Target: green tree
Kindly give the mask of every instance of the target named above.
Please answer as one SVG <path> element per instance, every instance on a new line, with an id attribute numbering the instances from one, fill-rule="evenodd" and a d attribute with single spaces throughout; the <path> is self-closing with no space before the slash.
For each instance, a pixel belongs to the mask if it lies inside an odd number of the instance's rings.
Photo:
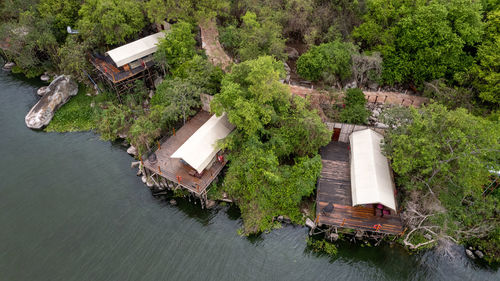
<path id="1" fill-rule="evenodd" d="M 79 0 L 40 0 L 40 3 L 36 7 L 41 17 L 50 21 L 53 31 L 54 35 L 57 37 L 59 42 L 63 42 L 67 35 L 67 26 L 70 26 L 74 28 L 76 23 L 78 19 L 78 12 L 80 8 L 83 1 Z"/>
<path id="2" fill-rule="evenodd" d="M 299 97 L 292 97 L 288 88 L 278 81 L 284 72 L 282 63 L 268 56 L 244 62 L 234 66 L 233 70 L 223 78 L 221 92 L 215 96 L 211 104 L 212 110 L 219 115 L 226 112 L 230 122 L 236 126 L 236 131 L 225 140 L 223 146 L 231 151 L 229 157 L 231 163 L 226 174 L 224 187 L 228 193 L 238 201 L 244 222 L 244 232 L 248 234 L 269 230 L 273 225 L 273 217 L 280 215 L 287 215 L 295 222 L 301 222 L 302 216 L 298 207 L 303 197 L 311 195 L 315 187 L 315 183 L 321 169 L 321 159 L 317 154 L 318 148 L 329 141 L 330 133 L 320 119 L 316 112 L 311 109 L 307 101 Z"/>
<path id="3" fill-rule="evenodd" d="M 196 42 L 189 23 L 182 21 L 181 21 L 173 25 L 171 31 L 166 32 L 165 38 L 161 39 L 158 45 L 158 49 L 154 55 L 155 60 L 165 69 L 172 70 L 189 60 L 196 54 L 195 47 Z"/>
<path id="4" fill-rule="evenodd" d="M 85 71 L 89 72 L 92 69 L 86 57 L 86 52 L 91 48 L 87 42 L 79 42 L 77 38 L 73 36 L 68 36 L 65 43 L 57 49 L 57 53 L 59 60 L 57 67 L 60 72 L 65 74 L 69 74 L 80 82 L 85 82 L 89 79 L 84 72 Z"/>
<path id="5" fill-rule="evenodd" d="M 0 26 L 0 38 L 9 38 L 9 47 L 5 51 L 6 55 L 16 63 L 16 67 L 12 70 L 15 72 L 22 72 L 28 77 L 35 77 L 41 74 L 45 70 L 53 67 L 53 63 L 58 63 L 58 58 L 57 53 L 58 43 L 56 38 L 52 32 L 50 23 L 45 19 L 40 19 L 37 15 L 35 11 L 27 11 L 22 13 L 17 21 L 11 21 Z"/>
<path id="6" fill-rule="evenodd" d="M 199 55 L 195 55 L 192 59 L 188 60 L 172 71 L 172 75 L 179 78 L 184 79 L 190 83 L 198 87 L 202 91 L 207 94 L 213 95 L 219 92 L 220 88 L 221 82 L 223 75 L 222 69 L 213 65 L 205 58 Z"/>
<path id="7" fill-rule="evenodd" d="M 487 18 L 485 35 L 482 43 L 478 49 L 477 56 L 478 64 L 473 67 L 473 73 L 475 74 L 476 78 L 473 85 L 479 90 L 479 97 L 483 100 L 495 104 L 500 104 L 500 23 L 500 7 L 489 13 Z"/>
<path id="8" fill-rule="evenodd" d="M 190 116 L 196 113 L 195 108 L 201 106 L 200 97 L 201 89 L 188 81 L 176 77 L 170 80 L 165 80 L 157 87 L 155 95 L 153 96 L 152 105 L 163 105 L 170 114 L 177 111 L 177 116 L 182 118 L 184 123 L 186 122 L 188 116 Z"/>
<path id="9" fill-rule="evenodd" d="M 238 51 L 238 55 L 242 61 L 253 59 L 255 59 L 260 56 L 266 55 L 270 55 L 280 60 L 284 60 L 288 57 L 285 52 L 285 39 L 282 38 L 282 27 L 278 24 L 270 20 L 265 19 L 261 23 L 257 19 L 257 15 L 252 12 L 247 12 L 242 18 L 243 23 L 239 35 L 241 42 Z"/>
<path id="10" fill-rule="evenodd" d="M 192 4 L 191 1 L 181 0 L 182 1 L 168 0 L 150 0 L 144 3 L 144 8 L 149 19 L 153 23 L 160 23 L 171 20 L 184 19 L 184 20 L 188 18 L 188 14 L 192 8 Z"/>
<path id="11" fill-rule="evenodd" d="M 307 52 L 300 56 L 297 62 L 297 71 L 299 75 L 308 80 L 316 81 L 323 78 L 331 82 L 341 81 L 351 76 L 352 59 L 351 58 L 357 51 L 355 46 L 351 43 L 346 43 L 339 41 L 333 41 L 335 42 L 325 43 L 318 46 L 314 46 Z"/>
<path id="12" fill-rule="evenodd" d="M 383 122 L 390 125 L 390 130 L 386 133 L 384 149 L 392 163 L 392 167 L 397 175 L 398 184 L 408 195 L 405 202 L 407 211 L 404 215 L 411 230 L 404 242 L 411 241 L 409 237 L 412 233 L 429 234 L 433 237 L 431 241 L 441 238 L 453 239 L 459 242 L 466 242 L 472 239 L 486 239 L 493 238 L 491 235 L 500 228 L 500 222 L 497 211 L 500 197 L 497 192 L 491 190 L 492 180 L 491 170 L 496 171 L 500 170 L 500 123 L 471 115 L 464 109 L 449 111 L 443 105 L 433 104 L 420 109 L 410 109 L 409 114 L 396 114 L 404 118 L 390 118 Z M 488 250 L 497 255 L 500 249 L 497 238 L 495 243 L 489 243 Z M 391 109 L 382 115 L 391 115 Z"/>
<path id="13" fill-rule="evenodd" d="M 78 26 L 84 39 L 91 37 L 96 38 L 97 42 L 101 44 L 104 43 L 109 45 L 124 44 L 126 40 L 134 37 L 142 30 L 145 25 L 145 21 L 141 6 L 141 2 L 134 0 L 87 0 L 81 7 L 79 11 L 79 17 Z"/>
<path id="14" fill-rule="evenodd" d="M 367 101 L 364 94 L 362 90 L 357 88 L 352 89 L 348 89 L 344 97 L 344 104 L 345 108 L 341 110 L 340 117 L 340 121 L 345 123 L 356 124 L 365 124 L 367 123 L 370 112 L 366 107 Z"/>

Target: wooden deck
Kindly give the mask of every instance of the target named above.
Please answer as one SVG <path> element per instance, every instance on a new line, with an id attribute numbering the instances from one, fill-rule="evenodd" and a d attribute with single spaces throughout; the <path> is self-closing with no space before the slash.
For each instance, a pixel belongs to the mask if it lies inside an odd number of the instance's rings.
<path id="1" fill-rule="evenodd" d="M 186 189 L 200 197 L 206 194 L 207 188 L 210 184 L 220 172 L 227 162 L 225 158 L 223 162 L 215 161 L 213 165 L 209 169 L 204 171 L 200 178 L 192 175 L 193 169 L 182 163 L 180 159 L 170 157 L 176 150 L 208 120 L 211 116 L 207 111 L 201 111 L 193 117 L 172 136 L 160 144 L 160 149 L 156 150 L 157 161 L 154 165 L 148 160 L 143 161 L 146 168 L 152 172 L 163 177 L 177 185 Z"/>
<path id="2" fill-rule="evenodd" d="M 370 206 L 352 206 L 352 199 L 350 177 L 349 148 L 348 143 L 336 142 L 332 142 L 321 149 L 322 162 L 323 166 L 318 184 L 317 193 L 317 197 L 316 216 L 319 224 L 327 225 L 366 231 L 376 231 L 374 226 L 381 225 L 378 232 L 392 234 L 398 234 L 402 232 L 402 223 L 399 216 L 391 211 L 391 215 L 384 215 L 384 217 L 376 216 L 374 207 Z M 325 213 L 321 211 L 331 202 L 335 208 L 332 213 Z"/>
<path id="3" fill-rule="evenodd" d="M 136 68 L 127 70 L 122 67 L 116 67 L 109 57 L 105 57 L 104 59 L 100 59 L 93 56 L 90 56 L 89 60 L 99 72 L 111 82 L 115 84 L 122 82 L 137 75 L 154 66 L 154 62 L 150 61 Z"/>

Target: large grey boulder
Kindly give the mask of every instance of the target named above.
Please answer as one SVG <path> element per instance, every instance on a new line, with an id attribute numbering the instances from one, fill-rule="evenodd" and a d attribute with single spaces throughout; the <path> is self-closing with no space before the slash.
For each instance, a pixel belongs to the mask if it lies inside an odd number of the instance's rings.
<path id="1" fill-rule="evenodd" d="M 25 117 L 25 122 L 28 127 L 34 129 L 40 129 L 49 124 L 54 115 L 55 111 L 67 102 L 71 96 L 75 96 L 78 92 L 78 86 L 76 82 L 72 80 L 69 76 L 62 75 L 55 78 L 50 84 L 46 90 L 44 95 Z"/>

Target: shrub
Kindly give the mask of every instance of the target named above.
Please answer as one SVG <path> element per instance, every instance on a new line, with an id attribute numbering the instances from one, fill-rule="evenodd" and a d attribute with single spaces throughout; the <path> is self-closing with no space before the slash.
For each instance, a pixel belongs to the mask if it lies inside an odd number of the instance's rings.
<path id="1" fill-rule="evenodd" d="M 340 116 L 340 121 L 345 123 L 358 124 L 366 124 L 367 120 L 370 115 L 370 111 L 366 107 L 366 102 L 365 96 L 361 90 L 357 88 L 347 90 L 346 94 L 344 98 L 344 102 L 345 108 L 341 111 Z"/>
<path id="2" fill-rule="evenodd" d="M 314 81 L 322 79 L 327 79 L 333 82 L 336 81 L 341 81 L 351 76 L 351 69 L 352 63 L 351 56 L 358 51 L 352 43 L 338 41 L 322 44 L 318 46 L 314 46 L 308 51 L 299 57 L 297 64 L 297 71 L 300 76 L 306 79 Z"/>

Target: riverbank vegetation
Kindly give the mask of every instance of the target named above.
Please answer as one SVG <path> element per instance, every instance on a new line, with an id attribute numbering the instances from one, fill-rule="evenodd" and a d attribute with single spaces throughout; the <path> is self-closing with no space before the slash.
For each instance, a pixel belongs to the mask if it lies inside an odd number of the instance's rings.
<path id="1" fill-rule="evenodd" d="M 157 139 L 170 133 L 173 127 L 180 125 L 200 107 L 199 93 L 214 94 L 213 111 L 219 114 L 225 112 L 237 129 L 222 145 L 230 151 L 230 162 L 223 184 L 217 186 L 235 198 L 242 211 L 245 234 L 271 229 L 274 216 L 285 215 L 295 222 L 301 222 L 300 201 L 313 193 L 321 165 L 317 150 L 329 140 L 328 133 L 308 101 L 291 96 L 289 90 L 278 81 L 287 77 L 282 63 L 288 62 L 296 76 L 295 81 L 310 80 L 316 88 L 343 90 L 346 85 L 374 89 L 382 87 L 403 90 L 426 96 L 435 104 L 412 110 L 396 108 L 383 115 L 389 128 L 385 140 L 385 151 L 392 162 L 403 203 L 403 217 L 409 228 L 401 242 L 412 248 L 434 244 L 442 238 L 482 248 L 490 261 L 500 260 L 498 187 L 500 78 L 500 5 L 498 1 L 478 0 L 387 1 L 379 0 L 346 1 L 342 0 L 229 1 L 101 0 L 84 1 L 70 0 L 13 0 L 0 3 L 0 42 L 8 59 L 17 63 L 13 70 L 34 78 L 44 72 L 72 74 L 92 96 L 80 93 L 58 111 L 47 130 L 62 131 L 95 129 L 105 139 L 125 138 L 143 153 L 150 150 Z M 133 91 L 118 98 L 103 86 L 104 92 L 95 96 L 86 73 L 93 73 L 86 57 L 89 53 L 105 51 L 152 33 L 165 19 L 172 24 L 172 29 L 161 42 L 155 58 L 160 76 L 156 89 L 147 88 L 144 82 L 138 82 Z M 211 64 L 200 49 L 197 25 L 198 20 L 216 17 L 222 45 L 237 63 L 227 75 Z M 344 98 L 344 108 L 333 105 L 336 121 L 367 124 L 368 112 L 360 90 L 350 90 Z M 78 30 L 79 34 L 67 34 L 67 25 Z"/>

